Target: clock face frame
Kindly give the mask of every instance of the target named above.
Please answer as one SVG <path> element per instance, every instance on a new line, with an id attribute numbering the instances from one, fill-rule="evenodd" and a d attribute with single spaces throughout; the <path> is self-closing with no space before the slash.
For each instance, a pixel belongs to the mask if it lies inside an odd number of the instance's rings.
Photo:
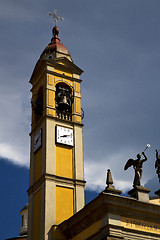
<path id="1" fill-rule="evenodd" d="M 35 153 L 39 150 L 42 145 L 42 129 L 40 129 L 34 136 L 34 153 Z"/>
<path id="2" fill-rule="evenodd" d="M 59 126 L 56 126 L 56 142 L 57 144 L 61 144 L 73 147 L 74 146 L 73 137 L 73 129 L 68 128 Z"/>

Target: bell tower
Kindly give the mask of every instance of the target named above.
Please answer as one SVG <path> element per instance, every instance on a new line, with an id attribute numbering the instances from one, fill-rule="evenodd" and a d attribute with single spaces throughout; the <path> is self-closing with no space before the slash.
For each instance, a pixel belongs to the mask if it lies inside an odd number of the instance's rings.
<path id="1" fill-rule="evenodd" d="M 80 76 L 83 71 L 74 64 L 70 54 L 66 47 L 60 41 L 59 35 L 59 30 L 56 25 L 53 29 L 53 36 L 51 41 L 42 53 L 34 69 L 30 82 L 32 86 L 31 90 L 32 94 L 32 116 L 31 131 L 30 135 L 31 139 L 30 164 L 30 179 L 28 192 L 29 198 L 29 212 L 28 235 L 28 240 L 44 240 L 53 239 L 51 231 L 51 226 L 59 224 L 70 217 L 78 211 L 84 206 L 84 189 L 85 183 L 84 179 L 83 158 L 83 146 L 82 129 L 83 125 L 81 122 L 82 117 L 81 104 L 81 92 L 80 87 L 81 81 Z"/>

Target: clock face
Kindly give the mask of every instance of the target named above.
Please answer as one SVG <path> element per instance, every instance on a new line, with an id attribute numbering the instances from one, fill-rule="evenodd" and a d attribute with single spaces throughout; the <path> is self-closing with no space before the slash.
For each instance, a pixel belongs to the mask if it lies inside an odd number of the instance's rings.
<path id="1" fill-rule="evenodd" d="M 34 154 L 37 150 L 38 152 L 38 150 L 42 145 L 42 129 L 40 129 L 34 136 Z"/>
<path id="2" fill-rule="evenodd" d="M 56 143 L 64 144 L 69 146 L 73 146 L 73 129 L 66 128 L 64 127 L 56 126 Z"/>

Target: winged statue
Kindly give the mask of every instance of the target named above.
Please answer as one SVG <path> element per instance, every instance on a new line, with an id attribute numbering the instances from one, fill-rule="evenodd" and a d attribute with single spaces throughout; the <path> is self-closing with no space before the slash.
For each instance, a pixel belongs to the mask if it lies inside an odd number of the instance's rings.
<path id="1" fill-rule="evenodd" d="M 156 152 L 156 160 L 155 165 L 157 176 L 158 174 L 159 181 L 160 183 L 160 155 L 157 153 L 160 151 L 155 150 Z"/>
<path id="2" fill-rule="evenodd" d="M 137 159 L 133 160 L 135 159 L 130 158 L 126 163 L 124 167 L 124 170 L 126 170 L 130 167 L 133 166 L 134 170 L 135 170 L 135 174 L 133 183 L 133 187 L 140 186 L 141 186 L 141 181 L 140 183 L 142 176 L 142 170 L 143 164 L 147 159 L 147 158 L 144 152 L 149 146 L 150 148 L 150 146 L 148 143 L 147 146 L 145 149 L 142 153 L 142 154 L 144 157 L 144 159 L 141 159 L 141 154 L 138 153 L 137 155 Z"/>

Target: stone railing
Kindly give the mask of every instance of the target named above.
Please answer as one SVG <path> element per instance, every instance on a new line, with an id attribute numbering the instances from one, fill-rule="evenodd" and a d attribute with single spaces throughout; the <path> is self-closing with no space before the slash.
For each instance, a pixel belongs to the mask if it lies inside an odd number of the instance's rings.
<path id="1" fill-rule="evenodd" d="M 65 120 L 72 121 L 72 114 L 64 112 L 58 111 L 56 111 L 56 117 L 60 119 Z"/>

